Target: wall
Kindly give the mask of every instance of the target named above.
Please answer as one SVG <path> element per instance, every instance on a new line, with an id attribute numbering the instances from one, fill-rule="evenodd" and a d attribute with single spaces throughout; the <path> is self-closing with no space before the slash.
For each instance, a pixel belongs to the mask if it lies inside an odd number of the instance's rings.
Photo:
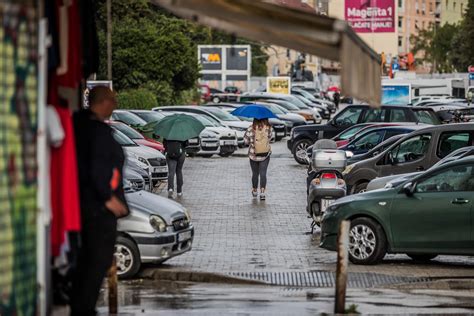
<path id="1" fill-rule="evenodd" d="M 37 29 L 36 12 L 32 0 L 15 1 L 7 0 L 0 2 L 0 315 L 34 315 L 36 302 L 36 144 L 37 100 L 36 27 Z"/>
<path id="2" fill-rule="evenodd" d="M 380 53 L 384 52 L 385 53 L 394 56 L 398 53 L 398 34 L 396 17 L 398 16 L 397 11 L 398 6 L 396 1 L 394 0 L 394 6 L 393 6 L 395 10 L 394 14 L 395 18 L 395 31 L 388 33 L 358 33 L 359 36 L 371 47 L 377 52 Z M 329 2 L 328 15 L 331 17 L 338 18 L 344 20 L 345 18 L 344 10 L 345 8 L 345 0 L 332 0 Z"/>

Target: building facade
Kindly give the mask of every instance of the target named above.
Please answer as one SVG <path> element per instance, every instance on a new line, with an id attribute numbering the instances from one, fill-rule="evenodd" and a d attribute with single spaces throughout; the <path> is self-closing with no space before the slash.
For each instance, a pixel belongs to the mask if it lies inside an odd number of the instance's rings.
<path id="1" fill-rule="evenodd" d="M 469 0 L 438 0 L 440 8 L 440 22 L 442 26 L 447 23 L 454 24 L 458 23 L 461 21 L 466 9 L 468 5 Z"/>

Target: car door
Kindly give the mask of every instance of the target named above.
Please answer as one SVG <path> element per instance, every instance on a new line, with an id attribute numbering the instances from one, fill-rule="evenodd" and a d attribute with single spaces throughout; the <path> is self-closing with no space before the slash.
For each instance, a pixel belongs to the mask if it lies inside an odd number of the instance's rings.
<path id="1" fill-rule="evenodd" d="M 418 179 L 414 185 L 413 196 L 408 196 L 402 192 L 397 194 L 392 201 L 390 214 L 391 222 L 391 228 L 395 248 L 410 251 L 421 251 L 426 250 L 443 253 L 458 252 L 472 248 L 471 233 L 471 214 L 472 200 L 474 196 L 474 163 L 454 166 L 435 171 L 424 177 Z"/>
<path id="2" fill-rule="evenodd" d="M 433 145 L 433 137 L 431 133 L 426 133 L 424 134 L 420 134 L 409 138 L 402 142 L 397 146 L 393 148 L 382 157 L 378 162 L 379 172 L 379 176 L 386 176 L 396 174 L 407 173 L 425 170 L 429 168 L 431 165 L 432 158 L 430 153 L 432 152 L 431 148 Z"/>

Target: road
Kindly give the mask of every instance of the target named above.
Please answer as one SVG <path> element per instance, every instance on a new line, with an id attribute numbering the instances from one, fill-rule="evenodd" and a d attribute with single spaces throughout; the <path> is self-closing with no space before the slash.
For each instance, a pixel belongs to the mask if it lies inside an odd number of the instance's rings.
<path id="1" fill-rule="evenodd" d="M 176 286 L 171 286 L 168 295 L 165 287 L 153 293 L 153 286 L 145 282 L 142 287 L 122 282 L 124 297 L 139 296 L 150 304 L 156 299 L 156 307 L 172 309 L 168 304 L 166 308 L 159 304 L 165 297 L 188 298 L 195 303 L 184 308 L 189 311 L 198 306 L 201 298 L 210 303 L 205 306 L 206 311 L 222 308 L 220 299 L 226 302 L 236 300 L 236 306 L 243 306 L 251 300 L 253 292 L 257 301 L 269 298 L 268 293 L 277 293 L 269 310 L 278 310 L 278 297 L 285 297 L 289 293 L 296 300 L 289 300 L 304 311 L 307 307 L 306 293 L 314 288 L 323 297 L 317 306 L 328 312 L 326 304 L 331 300 L 332 273 L 335 269 L 336 254 L 319 248 L 319 233 L 309 234 L 311 221 L 305 214 L 305 178 L 306 168 L 297 164 L 286 149 L 286 145 L 283 141 L 273 144 L 273 152 L 268 172 L 267 201 L 260 201 L 251 197 L 250 166 L 244 150 L 239 151 L 239 157 L 221 158 L 191 158 L 186 160 L 184 172 L 185 179 L 184 196 L 179 201 L 190 210 L 196 231 L 193 250 L 158 267 L 150 266 L 145 268 L 144 275 L 153 275 L 153 271 L 164 271 L 174 275 L 184 272 L 202 272 L 263 281 L 273 284 L 306 289 L 295 296 L 277 286 L 245 286 L 239 291 L 227 291 L 225 284 L 187 284 L 179 295 L 173 292 Z M 406 291 L 435 288 L 439 290 L 440 286 L 432 283 L 433 278 L 474 278 L 474 261 L 472 257 L 442 256 L 428 264 L 413 263 L 406 255 L 388 255 L 382 264 L 375 266 L 349 266 L 351 274 L 350 292 L 365 313 L 375 311 L 366 298 L 376 290 L 385 291 L 378 294 L 386 306 L 390 300 L 396 307 L 400 298 L 408 295 Z M 406 312 L 433 312 L 432 306 L 425 309 L 412 309 L 408 300 Z M 462 301 L 450 302 L 439 300 L 450 306 L 472 306 Z M 397 286 L 398 283 L 410 283 L 409 288 Z M 425 293 L 419 293 L 421 303 L 426 297 Z M 139 306 L 131 304 L 130 310 L 136 310 Z M 444 311 L 464 312 L 464 309 Z M 315 307 L 310 303 L 309 312 Z M 443 283 L 442 289 L 450 288 Z M 266 309 L 255 309 L 259 313 Z M 199 298 L 200 290 L 203 296 Z"/>

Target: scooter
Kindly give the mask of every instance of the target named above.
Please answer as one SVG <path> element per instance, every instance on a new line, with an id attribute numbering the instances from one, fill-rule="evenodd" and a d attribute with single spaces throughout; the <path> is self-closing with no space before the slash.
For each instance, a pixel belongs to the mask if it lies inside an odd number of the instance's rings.
<path id="1" fill-rule="evenodd" d="M 313 219 L 311 226 L 311 233 L 313 233 L 316 225 L 320 227 L 322 218 L 327 207 L 333 203 L 337 199 L 346 195 L 347 189 L 342 173 L 347 164 L 347 159 L 346 152 L 342 150 L 338 150 L 336 142 L 332 140 L 323 139 L 318 141 L 313 145 L 313 149 L 311 159 L 308 158 L 310 165 L 308 169 L 307 186 L 307 210 L 309 217 Z"/>

